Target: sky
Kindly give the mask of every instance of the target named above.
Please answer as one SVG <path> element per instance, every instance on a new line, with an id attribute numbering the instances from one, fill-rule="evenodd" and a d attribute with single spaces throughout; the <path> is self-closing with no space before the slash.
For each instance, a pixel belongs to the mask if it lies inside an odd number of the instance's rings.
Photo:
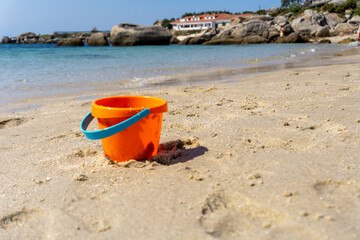
<path id="1" fill-rule="evenodd" d="M 279 7 L 281 4 L 281 0 L 178 0 L 174 1 L 170 0 L 60 0 L 0 0 L 0 38 L 4 36 L 14 37 L 26 32 L 33 32 L 36 34 L 50 34 L 56 31 L 90 31 L 94 26 L 99 30 L 110 30 L 114 26 L 121 23 L 132 23 L 142 25 L 152 25 L 157 19 L 172 18 L 178 18 L 186 12 L 198 12 L 212 10 L 226 10 L 232 12 L 242 12 L 246 10 L 255 11 L 260 9 L 268 9 L 271 7 Z"/>

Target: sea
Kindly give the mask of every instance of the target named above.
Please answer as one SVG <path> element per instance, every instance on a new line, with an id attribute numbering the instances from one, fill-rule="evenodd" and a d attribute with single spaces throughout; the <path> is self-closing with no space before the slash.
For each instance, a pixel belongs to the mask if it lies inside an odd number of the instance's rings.
<path id="1" fill-rule="evenodd" d="M 119 91 L 126 89 L 156 87 L 185 84 L 185 85 L 198 84 L 205 82 L 232 82 L 244 75 L 289 68 L 333 64 L 335 60 L 345 52 L 347 54 L 358 53 L 358 49 L 353 45 L 329 44 L 265 44 L 214 46 L 192 45 L 146 46 L 124 47 L 58 47 L 52 44 L 36 44 L 32 45 L 22 44 L 0 45 L 0 107 L 12 103 L 22 102 L 28 99 L 68 95 L 82 96 L 86 93 L 91 93 L 105 91 L 109 89 Z"/>

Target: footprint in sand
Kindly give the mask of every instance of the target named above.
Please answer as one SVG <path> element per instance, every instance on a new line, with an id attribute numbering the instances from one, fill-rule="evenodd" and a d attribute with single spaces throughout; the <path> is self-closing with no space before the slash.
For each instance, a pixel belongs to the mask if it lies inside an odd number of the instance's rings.
<path id="1" fill-rule="evenodd" d="M 26 122 L 27 121 L 23 118 L 12 118 L 14 119 L 9 119 L 1 121 L 0 122 L 0 129 L 15 127 L 20 125 Z"/>
<path id="2" fill-rule="evenodd" d="M 11 214 L 9 214 L 5 216 L 0 219 L 0 227 L 3 229 L 7 229 L 18 224 L 27 220 L 32 212 L 33 211 L 28 211 L 23 209 L 23 210 L 18 211 Z"/>
<path id="3" fill-rule="evenodd" d="M 91 156 L 90 157 L 97 155 L 98 151 L 94 149 L 76 149 L 78 150 L 74 153 L 68 156 L 71 158 L 74 157 L 83 158 Z"/>
<path id="4" fill-rule="evenodd" d="M 231 221 L 232 223 L 232 216 L 231 212 L 232 212 L 229 208 L 227 200 L 224 191 L 219 191 L 212 194 L 207 197 L 201 210 L 201 215 L 199 219 L 200 224 L 206 233 L 210 235 L 215 237 L 219 237 L 225 232 L 232 230 Z"/>

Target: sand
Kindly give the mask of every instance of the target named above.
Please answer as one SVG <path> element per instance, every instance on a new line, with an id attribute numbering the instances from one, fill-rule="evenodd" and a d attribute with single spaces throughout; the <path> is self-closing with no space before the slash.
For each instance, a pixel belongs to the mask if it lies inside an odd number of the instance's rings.
<path id="1" fill-rule="evenodd" d="M 170 110 L 164 115 L 161 143 L 180 141 L 181 145 L 172 149 L 175 154 L 164 161 L 131 162 L 126 164 L 113 164 L 103 155 L 101 142 L 86 139 L 79 128 L 81 120 L 90 110 L 91 100 L 78 100 L 74 97 L 60 97 L 45 100 L 32 100 L 34 105 L 44 105 L 36 109 L 12 113 L 6 112 L 0 113 L 0 239 L 360 239 L 360 64 L 345 64 L 330 66 L 285 70 L 270 73 L 246 76 L 229 83 L 221 82 L 183 86 L 172 86 L 130 91 L 114 90 L 105 94 L 93 93 L 95 98 L 114 95 L 150 95 L 167 99 Z M 360 61 L 360 55 L 348 57 Z"/>

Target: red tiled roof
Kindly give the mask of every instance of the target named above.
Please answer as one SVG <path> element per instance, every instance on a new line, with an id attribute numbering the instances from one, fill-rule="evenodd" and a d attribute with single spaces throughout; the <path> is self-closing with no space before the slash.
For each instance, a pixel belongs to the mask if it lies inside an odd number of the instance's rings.
<path id="1" fill-rule="evenodd" d="M 171 22 L 171 24 L 182 23 L 189 23 L 204 22 L 220 20 L 230 20 L 242 17 L 243 18 L 248 18 L 252 16 L 252 14 L 239 14 L 235 15 L 231 14 L 221 13 L 219 14 L 208 14 L 192 16 L 189 16 L 177 19 L 176 21 Z M 215 17 L 215 19 L 205 19 L 205 17 Z M 200 20 L 193 20 L 195 21 L 190 20 L 193 18 L 200 18 Z M 187 21 L 181 21 L 181 19 L 190 19 Z"/>

